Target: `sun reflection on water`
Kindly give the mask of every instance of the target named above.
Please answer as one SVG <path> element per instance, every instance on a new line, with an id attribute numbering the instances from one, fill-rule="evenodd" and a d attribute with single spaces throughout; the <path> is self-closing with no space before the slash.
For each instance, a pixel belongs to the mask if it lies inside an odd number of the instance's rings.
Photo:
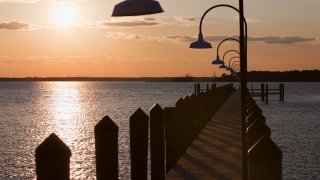
<path id="1" fill-rule="evenodd" d="M 79 89 L 80 83 L 76 82 L 55 82 L 52 88 L 51 103 L 50 107 L 52 116 L 52 127 L 61 138 L 65 141 L 70 143 L 78 136 L 77 132 L 80 132 L 73 129 L 77 127 L 78 122 L 77 121 L 82 109 L 81 106 Z"/>

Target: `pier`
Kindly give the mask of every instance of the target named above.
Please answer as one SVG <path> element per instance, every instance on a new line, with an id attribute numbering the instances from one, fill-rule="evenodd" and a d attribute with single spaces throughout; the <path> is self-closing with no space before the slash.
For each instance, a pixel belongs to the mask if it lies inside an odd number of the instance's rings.
<path id="1" fill-rule="evenodd" d="M 265 123 L 265 119 L 261 111 L 248 91 L 247 102 L 247 119 L 246 123 L 247 131 L 247 144 L 242 145 L 240 92 L 235 90 L 232 83 L 219 87 L 207 85 L 206 91 L 201 91 L 200 85 L 195 85 L 197 90 L 192 95 L 181 98 L 177 101 L 174 107 L 162 107 L 156 103 L 147 115 L 140 107 L 130 116 L 130 147 L 131 169 L 131 179 L 147 180 L 149 171 L 151 180 L 178 179 L 243 179 L 242 173 L 243 168 L 248 169 L 248 179 L 252 180 L 259 179 L 265 180 L 274 179 L 281 179 L 282 175 L 281 163 L 282 159 L 282 153 L 275 143 L 270 139 L 271 130 Z M 119 149 L 118 142 L 118 125 L 106 115 L 94 128 L 95 136 L 96 179 L 119 179 L 118 154 Z M 53 132 L 49 137 L 44 140 L 37 148 L 35 154 L 37 179 L 70 179 L 70 158 L 72 153 L 69 147 Z M 247 167 L 242 167 L 242 148 L 247 148 Z M 148 166 L 148 155 L 150 155 L 150 166 Z"/>

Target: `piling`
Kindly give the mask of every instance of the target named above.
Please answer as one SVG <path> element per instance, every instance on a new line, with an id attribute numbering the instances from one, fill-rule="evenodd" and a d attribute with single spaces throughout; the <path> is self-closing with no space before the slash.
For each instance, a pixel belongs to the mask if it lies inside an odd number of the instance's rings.
<path id="1" fill-rule="evenodd" d="M 165 146 L 164 135 L 164 111 L 160 105 L 159 104 L 155 104 L 150 110 L 150 143 L 151 165 L 151 179 L 154 180 L 164 180 L 165 178 L 165 154 L 164 150 Z"/>
<path id="2" fill-rule="evenodd" d="M 148 116 L 142 109 L 138 108 L 130 117 L 130 146 L 131 168 L 131 179 L 138 180 L 146 180 L 147 178 L 147 168 L 148 146 L 148 124 L 149 118 Z"/>
<path id="3" fill-rule="evenodd" d="M 118 179 L 119 175 L 118 174 L 118 133 L 119 129 L 117 125 L 107 116 L 106 115 L 103 119 L 98 122 L 94 129 L 95 139 L 96 164 L 96 168 L 97 180 L 101 180 L 106 179 L 114 180 Z"/>
<path id="4" fill-rule="evenodd" d="M 54 133 L 52 133 L 37 147 L 35 152 L 36 162 L 36 172 L 37 178 L 38 180 L 57 179 L 62 180 L 66 180 L 70 179 L 70 163 L 71 151 L 67 145 Z"/>
<path id="5" fill-rule="evenodd" d="M 266 85 L 266 94 L 265 92 L 266 99 L 265 103 L 268 104 L 268 97 L 269 93 L 268 90 L 269 92 L 268 85 L 267 83 Z"/>

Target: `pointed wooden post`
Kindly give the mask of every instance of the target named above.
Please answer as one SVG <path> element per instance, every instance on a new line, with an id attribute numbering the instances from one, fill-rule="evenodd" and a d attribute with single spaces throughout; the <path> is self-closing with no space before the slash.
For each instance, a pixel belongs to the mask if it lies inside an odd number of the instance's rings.
<path id="1" fill-rule="evenodd" d="M 266 104 L 268 104 L 268 99 L 269 93 L 268 84 L 266 84 Z"/>
<path id="2" fill-rule="evenodd" d="M 95 135 L 96 163 L 96 174 L 97 180 L 101 180 L 106 179 L 115 180 L 119 178 L 118 175 L 118 133 L 119 129 L 117 125 L 107 116 L 106 116 L 95 126 L 94 131 Z"/>
<path id="3" fill-rule="evenodd" d="M 176 121 L 175 123 L 176 115 L 175 108 L 173 107 L 165 107 L 164 110 L 165 129 L 165 133 L 166 153 L 166 172 L 168 173 L 171 168 L 173 167 L 176 162 L 177 147 L 176 144 L 176 131 L 175 127 Z"/>
<path id="4" fill-rule="evenodd" d="M 261 83 L 261 101 L 264 101 L 265 92 L 265 88 L 264 83 Z"/>
<path id="5" fill-rule="evenodd" d="M 67 145 L 54 133 L 52 133 L 37 147 L 35 152 L 36 160 L 36 169 L 37 179 L 40 180 L 54 179 L 65 180 L 70 179 L 70 163 L 71 151 Z"/>
<path id="6" fill-rule="evenodd" d="M 176 126 L 176 130 L 177 144 L 176 144 L 178 148 L 178 157 L 180 157 L 183 153 L 188 143 L 187 144 L 186 134 L 187 130 L 186 123 L 186 117 L 185 119 L 186 111 L 186 102 L 181 98 L 176 102 L 175 107 L 176 105 L 176 122 L 177 122 Z"/>
<path id="7" fill-rule="evenodd" d="M 142 109 L 138 108 L 130 117 L 130 144 L 131 166 L 131 179 L 138 180 L 143 180 L 147 179 L 147 168 L 148 146 L 148 124 L 149 118 L 148 116 Z"/>
<path id="8" fill-rule="evenodd" d="M 150 145 L 151 151 L 151 179 L 154 180 L 164 180 L 165 178 L 165 155 L 164 151 L 165 146 L 164 137 L 164 111 L 160 105 L 159 104 L 155 104 L 150 110 Z"/>

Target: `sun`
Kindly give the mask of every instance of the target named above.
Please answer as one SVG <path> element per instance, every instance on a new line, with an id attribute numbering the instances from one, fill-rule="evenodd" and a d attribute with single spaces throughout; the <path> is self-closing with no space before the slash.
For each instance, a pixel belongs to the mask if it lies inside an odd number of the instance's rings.
<path id="1" fill-rule="evenodd" d="M 78 21 L 78 13 L 75 8 L 71 3 L 60 3 L 54 8 L 53 12 L 53 16 L 52 17 L 54 26 L 55 25 L 65 27 L 69 27 L 77 25 Z"/>

